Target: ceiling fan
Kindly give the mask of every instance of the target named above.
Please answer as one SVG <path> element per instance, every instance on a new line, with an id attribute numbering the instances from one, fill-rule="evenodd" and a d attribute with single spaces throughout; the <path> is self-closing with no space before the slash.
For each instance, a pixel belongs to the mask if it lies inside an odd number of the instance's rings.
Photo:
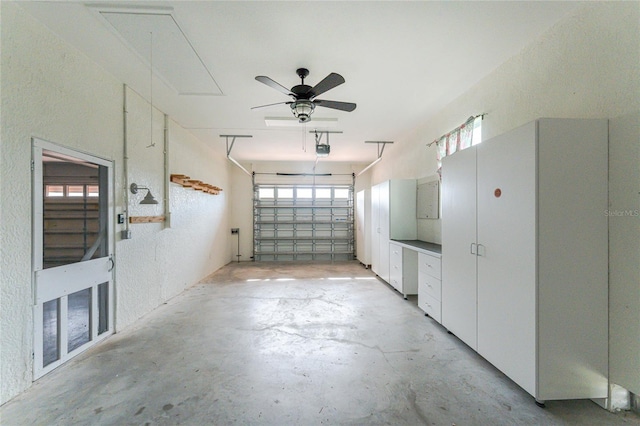
<path id="1" fill-rule="evenodd" d="M 340 110 L 350 112 L 356 109 L 356 103 L 354 103 L 317 99 L 318 96 L 333 88 L 345 82 L 345 79 L 340 75 L 336 73 L 331 73 L 321 81 L 313 87 L 304 84 L 304 80 L 309 74 L 309 70 L 305 68 L 300 68 L 295 71 L 301 79 L 301 84 L 294 86 L 290 90 L 281 85 L 270 78 L 265 76 L 259 76 L 255 77 L 256 80 L 292 97 L 292 101 L 271 104 L 254 107 L 252 109 L 284 104 L 289 104 L 293 114 L 302 124 L 311 120 L 311 116 L 316 106 Z"/>

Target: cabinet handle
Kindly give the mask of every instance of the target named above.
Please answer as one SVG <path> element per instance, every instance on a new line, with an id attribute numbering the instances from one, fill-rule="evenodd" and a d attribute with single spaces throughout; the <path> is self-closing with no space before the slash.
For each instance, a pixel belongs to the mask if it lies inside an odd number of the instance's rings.
<path id="1" fill-rule="evenodd" d="M 485 256 L 486 254 L 486 248 L 484 245 L 480 244 L 477 245 L 478 249 L 477 252 L 477 256 Z M 482 247 L 482 251 L 481 249 Z"/>
<path id="2" fill-rule="evenodd" d="M 475 255 L 477 256 L 476 243 L 471 243 L 470 248 L 470 254 Z"/>

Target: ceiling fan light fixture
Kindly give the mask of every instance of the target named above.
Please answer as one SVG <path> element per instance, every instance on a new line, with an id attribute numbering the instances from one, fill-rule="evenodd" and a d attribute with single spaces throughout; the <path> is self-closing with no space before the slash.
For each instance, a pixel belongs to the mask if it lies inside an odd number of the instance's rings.
<path id="1" fill-rule="evenodd" d="M 315 106 L 312 101 L 304 100 L 299 100 L 292 103 L 291 107 L 294 117 L 296 117 L 300 123 L 304 123 L 311 120 L 311 114 L 313 113 Z"/>

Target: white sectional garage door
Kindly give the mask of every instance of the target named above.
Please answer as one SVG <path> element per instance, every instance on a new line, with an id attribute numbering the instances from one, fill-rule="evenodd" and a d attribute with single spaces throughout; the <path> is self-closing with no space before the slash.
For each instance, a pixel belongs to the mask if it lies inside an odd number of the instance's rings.
<path id="1" fill-rule="evenodd" d="M 261 261 L 354 260 L 354 214 L 353 185 L 339 184 L 254 184 L 254 260 Z"/>

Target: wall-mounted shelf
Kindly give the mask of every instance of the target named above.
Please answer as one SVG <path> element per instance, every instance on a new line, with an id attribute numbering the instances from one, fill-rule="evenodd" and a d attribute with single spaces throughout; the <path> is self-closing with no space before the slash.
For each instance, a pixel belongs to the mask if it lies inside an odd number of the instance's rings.
<path id="1" fill-rule="evenodd" d="M 186 175 L 178 174 L 170 174 L 170 181 L 177 184 L 181 185 L 185 188 L 189 188 L 206 193 L 214 195 L 218 195 L 222 190 L 222 188 L 209 184 L 203 182 L 199 180 L 193 179 Z"/>
<path id="2" fill-rule="evenodd" d="M 161 223 L 165 221 L 166 220 L 165 216 L 132 216 L 130 217 L 129 218 L 129 223 L 133 224 L 148 223 Z"/>

